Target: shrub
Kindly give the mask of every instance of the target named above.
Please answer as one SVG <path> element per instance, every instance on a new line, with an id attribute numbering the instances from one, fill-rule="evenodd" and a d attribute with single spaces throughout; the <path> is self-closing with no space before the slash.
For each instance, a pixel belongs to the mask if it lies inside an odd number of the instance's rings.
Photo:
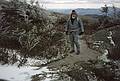
<path id="1" fill-rule="evenodd" d="M 27 4 L 27 2 L 22 2 L 19 0 L 12 0 L 8 2 L 9 3 L 5 5 L 7 6 L 5 7 L 1 10 L 2 14 L 2 19 L 0 22 L 1 26 L 0 27 L 0 37 L 1 37 L 0 41 L 2 41 L 0 44 L 1 48 L 11 49 L 16 50 L 17 47 L 17 52 L 20 52 L 20 56 L 24 57 L 23 58 L 23 59 L 28 57 L 32 57 L 45 58 L 49 59 L 59 56 L 57 55 L 64 56 L 66 53 L 66 43 L 64 33 L 57 30 L 57 29 L 53 24 L 48 16 L 49 16 L 49 13 L 45 10 L 34 5 Z M 6 38 L 3 37 L 5 36 Z M 7 41 L 4 41 L 5 40 Z"/>

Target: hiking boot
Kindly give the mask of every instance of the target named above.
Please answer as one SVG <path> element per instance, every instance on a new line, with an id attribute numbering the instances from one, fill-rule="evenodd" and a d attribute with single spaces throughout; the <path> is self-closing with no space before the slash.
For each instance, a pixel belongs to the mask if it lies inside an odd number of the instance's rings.
<path id="1" fill-rule="evenodd" d="M 78 55 L 80 54 L 80 51 L 79 51 L 75 54 Z"/>
<path id="2" fill-rule="evenodd" d="M 71 50 L 70 53 L 74 53 L 75 51 L 76 50 Z"/>

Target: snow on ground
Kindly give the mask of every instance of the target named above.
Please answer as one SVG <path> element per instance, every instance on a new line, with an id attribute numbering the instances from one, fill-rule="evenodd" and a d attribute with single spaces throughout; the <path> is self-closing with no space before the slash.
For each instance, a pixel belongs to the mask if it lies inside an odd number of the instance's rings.
<path id="1" fill-rule="evenodd" d="M 108 50 L 104 50 L 104 54 L 97 59 L 99 59 L 105 62 L 109 62 L 111 61 L 107 58 L 108 52 Z"/>
<path id="2" fill-rule="evenodd" d="M 26 64 L 23 66 L 19 68 L 18 67 L 19 62 L 18 64 L 18 62 L 13 65 L 9 65 L 5 64 L 7 65 L 1 65 L 0 63 L 0 79 L 11 81 L 31 81 L 31 76 L 42 73 L 43 72 L 53 72 L 51 71 L 50 71 L 46 68 L 48 67 L 44 67 L 40 69 L 37 69 L 40 67 L 31 67 L 38 64 L 39 65 L 47 62 L 45 61 L 47 60 L 39 60 L 31 58 L 26 59 L 28 60 Z M 11 51 L 13 50 L 9 50 L 9 55 L 16 54 L 17 52 L 15 50 Z M 48 78 L 43 81 L 49 81 L 52 79 Z M 16 56 L 19 58 L 20 58 L 19 54 Z"/>
<path id="3" fill-rule="evenodd" d="M 114 47 L 115 45 L 115 44 L 113 40 L 112 35 L 113 34 L 111 30 L 109 33 L 109 36 L 107 37 L 110 41 L 110 45 L 111 43 Z"/>
<path id="4" fill-rule="evenodd" d="M 22 66 L 24 67 L 18 68 L 17 66 L 13 65 L 14 66 L 10 65 L 0 65 L 0 79 L 4 79 L 10 81 L 31 81 L 31 76 L 33 75 L 42 73 L 42 71 L 48 72 L 50 71 L 46 68 L 48 67 L 44 67 L 39 70 L 34 70 L 38 68 L 39 67 Z M 47 79 L 46 79 L 45 81 L 51 81 Z"/>
<path id="5" fill-rule="evenodd" d="M 13 65 L 1 65 L 0 63 L 0 79 L 11 81 L 31 81 L 31 76 L 45 72 L 52 72 L 54 71 L 50 71 L 46 68 L 48 67 L 44 67 L 40 69 L 37 69 L 40 67 L 33 67 L 29 65 L 32 65 L 37 62 L 38 63 L 42 63 L 42 61 L 34 59 L 30 59 L 29 57 L 28 62 L 26 65 L 19 68 L 17 67 L 17 63 Z M 48 81 L 53 80 L 51 78 L 47 78 L 43 81 Z"/>

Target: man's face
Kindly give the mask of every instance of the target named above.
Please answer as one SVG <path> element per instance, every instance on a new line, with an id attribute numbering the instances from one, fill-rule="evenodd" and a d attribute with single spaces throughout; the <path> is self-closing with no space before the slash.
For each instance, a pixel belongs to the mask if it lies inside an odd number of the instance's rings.
<path id="1" fill-rule="evenodd" d="M 74 19 L 78 16 L 76 14 L 72 14 L 72 19 Z"/>

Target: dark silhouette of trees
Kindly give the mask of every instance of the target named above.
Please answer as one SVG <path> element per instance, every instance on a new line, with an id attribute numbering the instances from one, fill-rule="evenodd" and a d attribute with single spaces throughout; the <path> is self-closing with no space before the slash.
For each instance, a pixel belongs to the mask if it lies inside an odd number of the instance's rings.
<path id="1" fill-rule="evenodd" d="M 103 6 L 101 12 L 105 13 L 106 18 L 108 16 L 108 12 L 109 10 L 107 5 L 105 4 L 104 8 Z"/>

